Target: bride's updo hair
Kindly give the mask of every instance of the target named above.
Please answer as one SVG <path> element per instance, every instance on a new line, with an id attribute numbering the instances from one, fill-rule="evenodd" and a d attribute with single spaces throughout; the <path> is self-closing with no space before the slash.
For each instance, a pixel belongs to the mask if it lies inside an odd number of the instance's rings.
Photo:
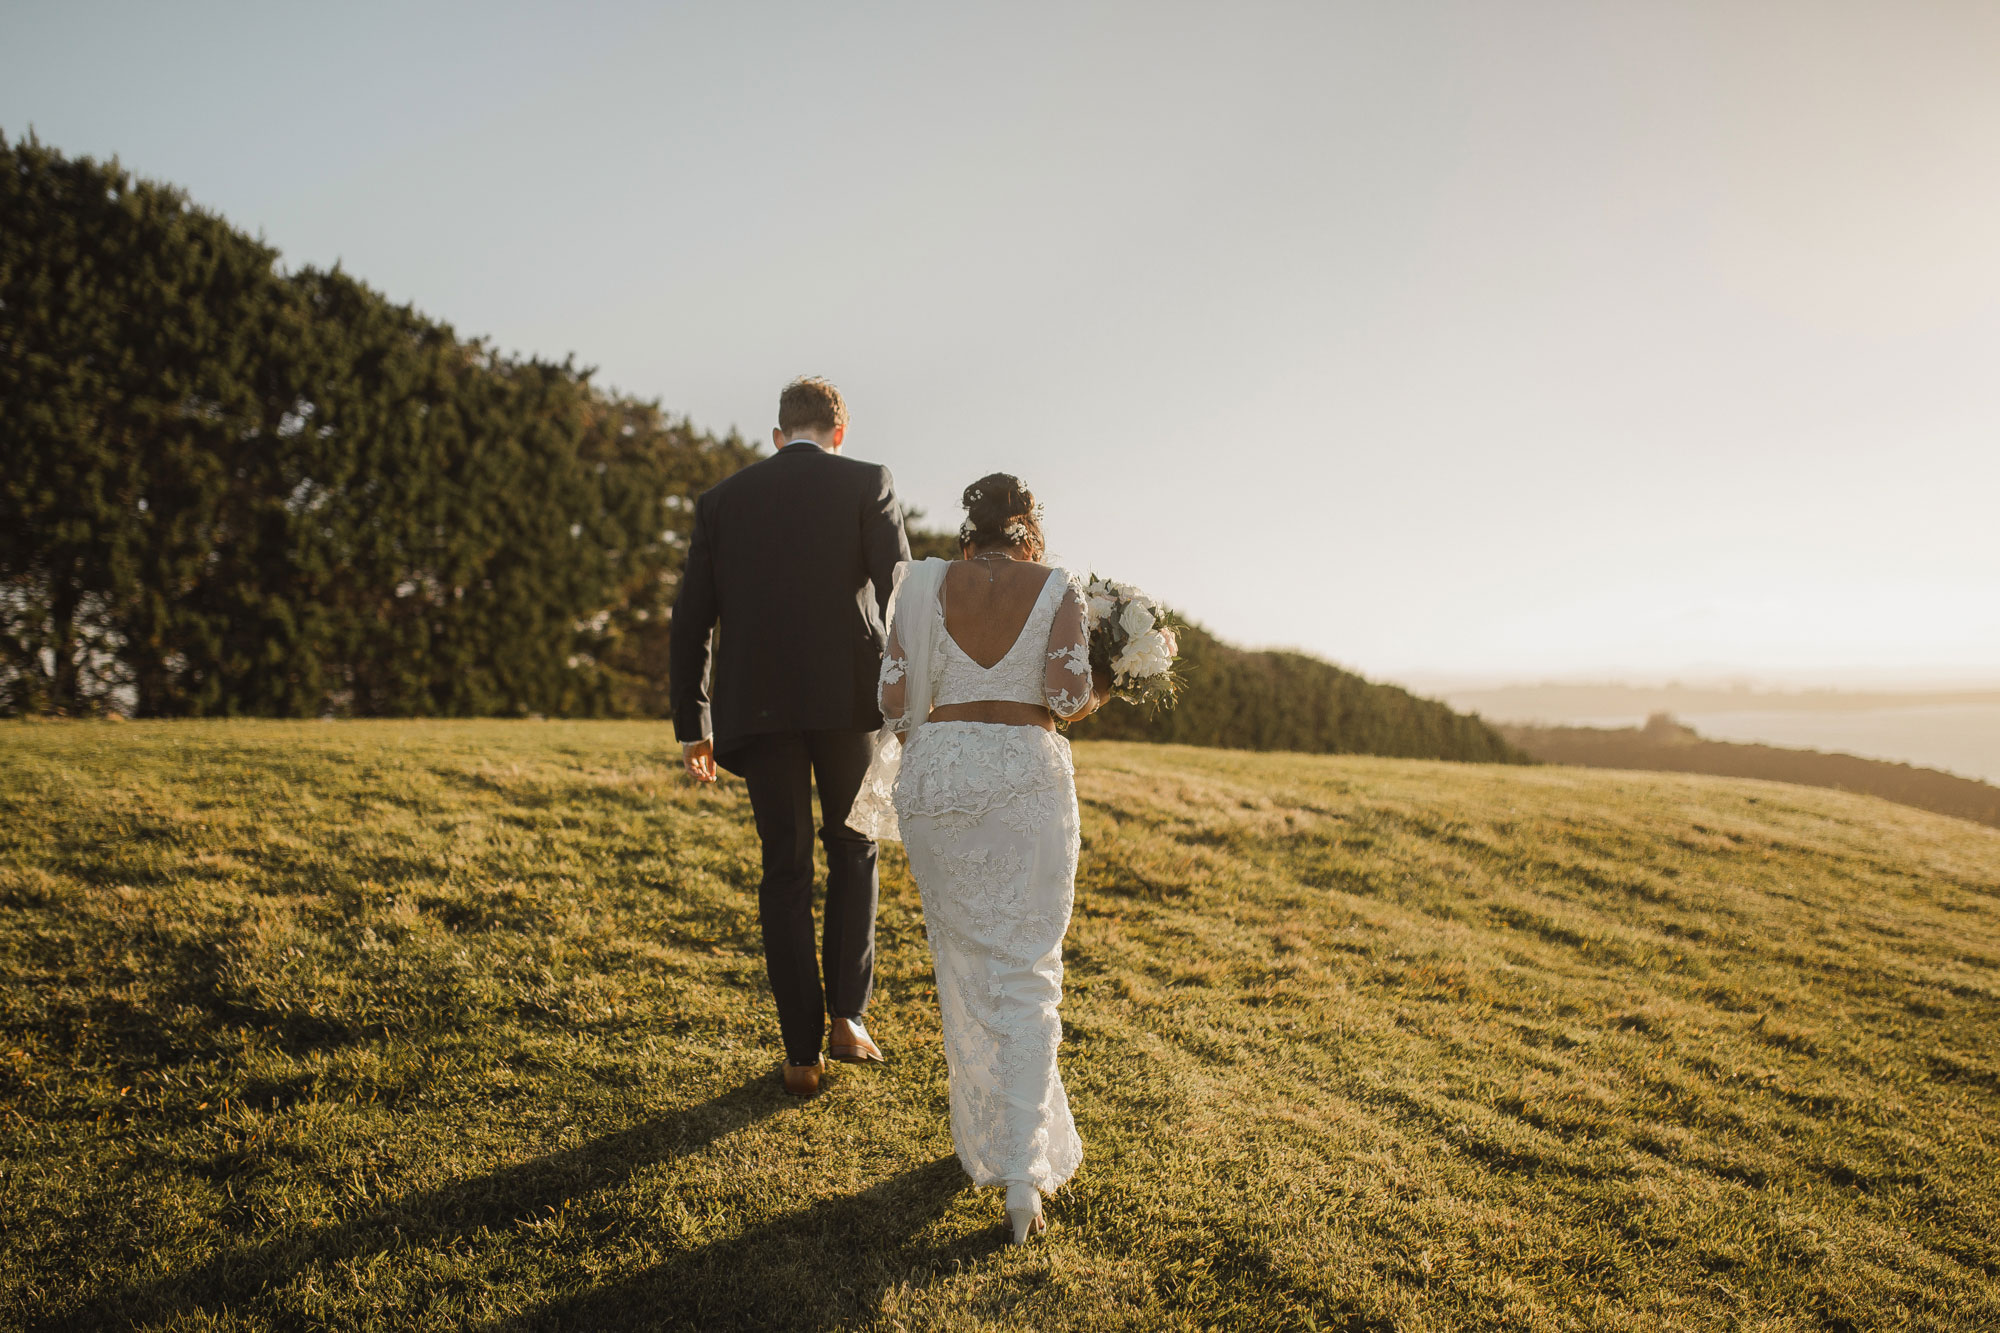
<path id="1" fill-rule="evenodd" d="M 1041 526 L 1043 509 L 1019 479 L 1009 474 L 995 473 L 979 479 L 965 489 L 961 501 L 968 514 L 958 530 L 961 541 L 975 547 L 1008 546 L 1024 548 L 1031 559 L 1039 559 L 1046 549 Z"/>

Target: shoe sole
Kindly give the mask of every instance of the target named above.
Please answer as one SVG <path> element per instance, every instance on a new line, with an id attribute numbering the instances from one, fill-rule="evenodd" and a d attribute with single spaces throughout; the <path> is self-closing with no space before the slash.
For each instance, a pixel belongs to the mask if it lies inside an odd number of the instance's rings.
<path id="1" fill-rule="evenodd" d="M 828 1053 L 831 1058 L 840 1062 L 853 1064 L 868 1063 L 886 1063 L 885 1057 L 877 1053 L 872 1053 L 856 1048 L 854 1049 L 830 1049 Z"/>

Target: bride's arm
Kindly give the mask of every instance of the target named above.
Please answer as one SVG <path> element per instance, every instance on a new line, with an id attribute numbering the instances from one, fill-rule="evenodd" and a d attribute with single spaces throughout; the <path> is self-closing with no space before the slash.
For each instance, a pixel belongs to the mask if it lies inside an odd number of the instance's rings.
<path id="1" fill-rule="evenodd" d="M 1075 721 L 1088 715 L 1108 700 L 1110 683 L 1092 672 L 1089 661 L 1087 616 L 1081 590 L 1071 582 L 1059 604 L 1049 635 L 1044 691 L 1049 708 L 1064 721 Z"/>
<path id="2" fill-rule="evenodd" d="M 910 723 L 906 717 L 908 661 L 899 636 L 899 618 L 892 618 L 884 656 L 878 679 L 878 706 L 887 729 L 898 732 L 906 731 Z"/>

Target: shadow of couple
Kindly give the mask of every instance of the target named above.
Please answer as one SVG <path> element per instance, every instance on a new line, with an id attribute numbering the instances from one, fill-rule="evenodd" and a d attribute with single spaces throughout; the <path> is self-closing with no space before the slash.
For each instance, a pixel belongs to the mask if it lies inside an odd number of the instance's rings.
<path id="1" fill-rule="evenodd" d="M 822 1329 L 873 1315 L 890 1286 L 919 1286 L 1004 1244 L 1000 1227 L 928 1247 L 916 1239 L 971 1184 L 950 1154 L 879 1182 L 855 1195 L 832 1198 L 581 1289 L 554 1292 L 530 1309 L 487 1325 L 498 1330 L 648 1328 Z M 337 1222 L 283 1231 L 266 1241 L 228 1248 L 196 1267 L 100 1293 L 81 1308 L 37 1322 L 33 1327 L 98 1328 L 147 1323 L 201 1323 L 225 1312 L 255 1322 L 261 1295 L 310 1267 L 326 1267 L 417 1248 L 436 1249 L 505 1229 L 618 1187 L 649 1165 L 673 1162 L 790 1105 L 772 1075 L 752 1078 L 710 1100 L 570 1149 L 413 1194 Z"/>

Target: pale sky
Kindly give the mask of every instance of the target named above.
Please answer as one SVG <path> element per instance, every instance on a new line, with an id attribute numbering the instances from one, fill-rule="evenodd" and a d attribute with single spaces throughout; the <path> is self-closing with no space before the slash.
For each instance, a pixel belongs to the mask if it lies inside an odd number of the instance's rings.
<path id="1" fill-rule="evenodd" d="M 380 290 L 508 349 L 577 359 L 706 427 L 767 437 L 779 386 L 799 372 L 834 377 L 853 410 L 849 452 L 890 464 L 906 499 L 955 524 L 958 490 L 985 471 L 1014 470 L 1044 499 L 1055 552 L 1071 565 L 1136 581 L 1238 643 L 1299 646 L 1385 679 L 1737 672 L 1772 679 L 2000 674 L 2000 3 L 1812 0 L 1054 5 L 24 3 L 0 0 L 0 128 L 177 184 L 300 265 L 338 263 Z"/>

